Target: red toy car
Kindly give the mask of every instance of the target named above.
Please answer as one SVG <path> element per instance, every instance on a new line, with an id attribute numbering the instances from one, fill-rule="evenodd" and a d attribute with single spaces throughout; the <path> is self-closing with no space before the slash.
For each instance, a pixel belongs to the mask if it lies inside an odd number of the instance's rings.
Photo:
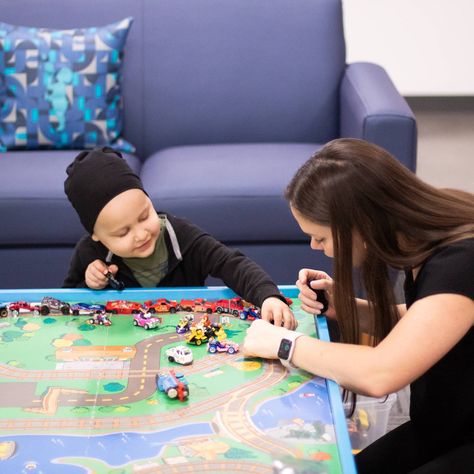
<path id="1" fill-rule="evenodd" d="M 177 301 L 173 300 L 169 300 L 165 298 L 158 298 L 154 304 L 151 300 L 145 301 L 144 305 L 147 311 L 151 313 L 164 313 L 168 312 L 172 314 L 176 313 L 179 308 Z"/>
<path id="2" fill-rule="evenodd" d="M 25 301 L 18 301 L 16 302 L 8 303 L 0 309 L 0 317 L 6 317 L 10 313 L 13 317 L 18 317 L 21 312 L 32 312 L 36 315 L 40 315 L 40 309 L 38 305 L 33 305 Z"/>
<path id="3" fill-rule="evenodd" d="M 244 310 L 244 306 L 240 297 L 235 297 L 231 299 L 223 299 L 219 300 L 215 303 L 216 307 L 215 309 L 217 313 L 230 313 L 237 317 L 241 314 L 239 313 Z"/>
<path id="4" fill-rule="evenodd" d="M 112 314 L 136 314 L 142 311 L 143 309 L 142 305 L 136 302 L 129 301 L 125 300 L 115 300 L 106 302 L 105 311 Z"/>
<path id="5" fill-rule="evenodd" d="M 191 312 L 204 312 L 210 314 L 215 312 L 216 304 L 213 302 L 209 302 L 202 298 L 197 298 L 193 300 L 181 300 L 179 305 L 181 310 Z"/>

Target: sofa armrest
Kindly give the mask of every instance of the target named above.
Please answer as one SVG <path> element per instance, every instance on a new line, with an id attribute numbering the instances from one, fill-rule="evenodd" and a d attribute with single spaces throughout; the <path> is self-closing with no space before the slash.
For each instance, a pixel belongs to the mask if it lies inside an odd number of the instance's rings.
<path id="1" fill-rule="evenodd" d="M 347 65 L 342 81 L 340 91 L 340 137 L 360 138 L 374 143 L 386 149 L 413 172 L 416 168 L 416 157 L 417 131 L 415 118 L 405 99 L 400 95 L 384 69 L 377 65 L 370 63 L 355 63 Z"/>

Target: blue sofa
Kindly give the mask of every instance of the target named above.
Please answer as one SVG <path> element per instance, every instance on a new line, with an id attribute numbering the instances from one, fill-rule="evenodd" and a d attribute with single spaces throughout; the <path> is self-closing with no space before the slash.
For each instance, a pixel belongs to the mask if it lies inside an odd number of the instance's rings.
<path id="1" fill-rule="evenodd" d="M 135 18 L 125 47 L 123 91 L 124 103 L 124 137 L 136 146 L 137 153 L 126 158 L 141 178 L 157 208 L 188 218 L 227 244 L 237 247 L 265 267 L 278 283 L 294 283 L 298 269 L 305 266 L 329 269 L 331 264 L 320 253 L 309 250 L 308 239 L 294 223 L 281 193 L 298 167 L 326 142 L 337 137 L 360 137 L 384 146 L 412 171 L 416 162 L 416 123 L 412 113 L 381 66 L 367 63 L 346 64 L 341 2 L 337 0 L 79 0 L 18 1 L 0 0 L 1 21 L 13 24 L 61 29 L 104 25 L 129 16 Z M 9 151 L 0 155 L 0 223 L 0 288 L 57 287 L 63 280 L 73 248 L 84 231 L 63 192 L 65 168 L 78 152 L 74 150 Z"/>

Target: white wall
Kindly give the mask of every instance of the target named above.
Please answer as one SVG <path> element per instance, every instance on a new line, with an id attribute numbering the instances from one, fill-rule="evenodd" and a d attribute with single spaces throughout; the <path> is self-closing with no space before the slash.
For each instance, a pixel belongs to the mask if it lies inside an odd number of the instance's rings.
<path id="1" fill-rule="evenodd" d="M 343 0 L 346 43 L 347 47 L 347 62 L 366 61 L 378 63 L 385 68 L 401 93 L 406 96 L 437 96 L 474 95 L 474 0 Z"/>

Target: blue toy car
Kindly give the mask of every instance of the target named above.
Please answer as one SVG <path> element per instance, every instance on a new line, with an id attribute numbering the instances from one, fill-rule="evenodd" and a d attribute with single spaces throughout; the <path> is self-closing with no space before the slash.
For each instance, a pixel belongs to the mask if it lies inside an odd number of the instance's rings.
<path id="1" fill-rule="evenodd" d="M 98 304 L 80 303 L 70 304 L 70 309 L 73 315 L 88 314 L 88 315 L 97 311 L 104 311 L 105 309 L 105 305 Z"/>
<path id="2" fill-rule="evenodd" d="M 246 308 L 242 311 L 239 314 L 240 319 L 245 320 L 249 320 L 251 321 L 257 319 L 261 319 L 261 314 L 259 308 L 258 308 L 254 306 L 251 306 Z"/>
<path id="3" fill-rule="evenodd" d="M 157 374 L 156 379 L 157 387 L 159 391 L 166 393 L 169 398 L 173 399 L 177 398 L 181 401 L 183 401 L 187 398 L 189 394 L 189 390 L 188 383 L 183 374 L 176 374 L 174 370 L 170 370 L 168 374 L 164 373 Z"/>

